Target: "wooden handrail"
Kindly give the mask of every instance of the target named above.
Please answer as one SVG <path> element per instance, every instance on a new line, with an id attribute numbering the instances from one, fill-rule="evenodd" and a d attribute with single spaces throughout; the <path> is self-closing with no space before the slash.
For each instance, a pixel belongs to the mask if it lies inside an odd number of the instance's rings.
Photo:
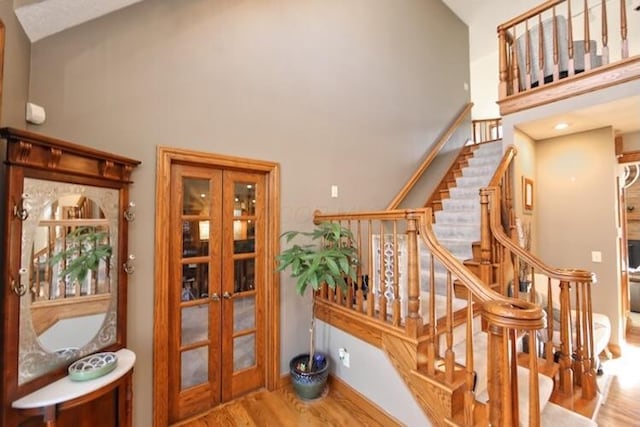
<path id="1" fill-rule="evenodd" d="M 474 103 L 469 103 L 463 107 L 454 120 L 440 137 L 429 154 L 426 157 L 418 168 L 387 207 L 387 210 L 392 210 L 397 209 L 400 204 L 415 185 L 434 160 L 446 143 L 451 137 L 470 111 Z"/>
<path id="2" fill-rule="evenodd" d="M 538 258 L 515 243 L 504 231 L 501 225 L 500 220 L 499 205 L 496 201 L 496 197 L 492 197 L 500 190 L 496 187 L 486 187 L 481 190 L 481 194 L 488 194 L 490 203 L 490 224 L 492 233 L 496 240 L 519 258 L 523 259 L 527 264 L 542 272 L 547 276 L 562 281 L 595 282 L 595 273 L 586 270 L 578 269 L 567 269 L 550 267 L 543 262 Z"/>
<path id="3" fill-rule="evenodd" d="M 568 0 L 551 0 L 537 6 L 498 26 L 498 31 L 505 31 L 514 26 L 521 23 L 542 13 L 559 4 L 566 2 Z"/>

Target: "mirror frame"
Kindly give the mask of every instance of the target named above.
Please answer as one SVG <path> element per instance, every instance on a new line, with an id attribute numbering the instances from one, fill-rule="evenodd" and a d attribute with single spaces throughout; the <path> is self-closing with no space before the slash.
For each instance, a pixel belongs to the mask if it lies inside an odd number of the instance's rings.
<path id="1" fill-rule="evenodd" d="M 32 178 L 115 189 L 119 192 L 118 249 L 113 261 L 114 269 L 113 274 L 117 274 L 117 314 L 115 342 L 99 351 L 115 351 L 126 346 L 127 274 L 123 265 L 128 256 L 128 220 L 124 218 L 128 204 L 128 187 L 131 183 L 130 177 L 133 170 L 141 162 L 54 138 L 14 128 L 2 128 L 0 134 L 6 143 L 6 177 L 4 246 L 3 297 L 0 315 L 2 326 L 2 364 L 3 384 L 1 425 L 14 425 L 19 420 L 10 407 L 13 401 L 67 375 L 68 364 L 18 386 L 19 319 L 21 298 L 27 298 L 29 293 L 19 296 L 23 221 L 20 219 L 24 178 Z"/>

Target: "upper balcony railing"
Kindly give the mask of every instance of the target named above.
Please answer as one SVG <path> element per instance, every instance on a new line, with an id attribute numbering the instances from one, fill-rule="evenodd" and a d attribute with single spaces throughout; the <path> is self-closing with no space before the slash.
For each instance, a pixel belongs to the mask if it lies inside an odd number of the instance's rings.
<path id="1" fill-rule="evenodd" d="M 550 0 L 498 27 L 499 51 L 499 102 L 502 115 L 506 114 L 634 79 L 640 78 L 640 27 L 627 18 L 627 0 Z"/>

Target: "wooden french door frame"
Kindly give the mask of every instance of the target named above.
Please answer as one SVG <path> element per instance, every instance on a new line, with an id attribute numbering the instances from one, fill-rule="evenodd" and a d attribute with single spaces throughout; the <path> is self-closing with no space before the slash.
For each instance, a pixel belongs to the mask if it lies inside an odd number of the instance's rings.
<path id="1" fill-rule="evenodd" d="M 265 259 L 263 271 L 265 285 L 264 294 L 265 326 L 265 361 L 264 365 L 265 387 L 269 390 L 275 390 L 279 386 L 280 348 L 280 308 L 279 277 L 276 272 L 275 257 L 278 250 L 279 240 L 280 197 L 279 192 L 279 164 L 271 162 L 233 157 L 161 146 L 157 150 L 156 183 L 155 258 L 154 317 L 153 396 L 153 425 L 157 427 L 167 426 L 169 421 L 169 406 L 170 400 L 168 378 L 170 348 L 166 339 L 169 329 L 170 249 L 169 244 L 171 231 L 169 227 L 171 211 L 170 198 L 171 166 L 176 163 L 190 164 L 195 166 L 237 170 L 264 174 L 266 183 L 265 240 Z"/>

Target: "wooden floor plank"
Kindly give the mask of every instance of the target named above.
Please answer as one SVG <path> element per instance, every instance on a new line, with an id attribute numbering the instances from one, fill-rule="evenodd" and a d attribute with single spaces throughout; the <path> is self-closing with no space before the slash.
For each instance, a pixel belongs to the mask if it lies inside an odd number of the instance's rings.
<path id="1" fill-rule="evenodd" d="M 215 426 L 236 427 L 240 426 L 247 427 L 294 427 L 359 426 L 382 427 L 395 427 L 400 424 L 391 420 L 387 422 L 379 422 L 339 392 L 330 390 L 328 394 L 322 398 L 311 401 L 303 401 L 296 397 L 290 385 L 272 392 L 262 390 L 247 395 L 214 409 L 203 415 L 175 425 L 182 427 L 210 427 Z"/>
<path id="2" fill-rule="evenodd" d="M 391 419 L 384 421 L 372 417 L 358 405 L 339 392 L 332 389 L 324 398 L 309 402 L 302 401 L 296 397 L 292 389 L 288 386 L 274 392 L 258 391 L 216 408 L 198 418 L 192 419 L 175 425 L 190 427 L 269 427 L 273 426 L 294 427 L 355 426 L 394 427 L 400 424 Z M 640 327 L 634 327 L 629 332 L 622 356 L 606 363 L 604 371 L 614 376 L 611 387 L 605 402 L 599 410 L 596 421 L 600 426 L 636 426 L 640 417 L 640 364 Z"/>
<path id="3" fill-rule="evenodd" d="M 604 365 L 605 372 L 614 375 L 609 392 L 604 403 L 599 410 L 596 420 L 599 426 L 640 426 L 640 329 L 640 325 L 634 325 L 627 335 L 627 343 L 622 349 L 622 356 L 609 361 Z"/>

